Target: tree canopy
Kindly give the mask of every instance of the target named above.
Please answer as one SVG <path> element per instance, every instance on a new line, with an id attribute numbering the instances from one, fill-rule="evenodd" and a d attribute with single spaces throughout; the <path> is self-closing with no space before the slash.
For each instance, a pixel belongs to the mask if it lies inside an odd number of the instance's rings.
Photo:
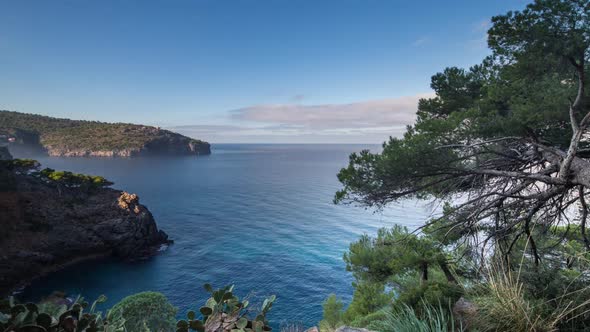
<path id="1" fill-rule="evenodd" d="M 409 126 L 403 138 L 391 138 L 384 144 L 382 153 L 364 151 L 351 155 L 348 167 L 341 170 L 338 176 L 344 188 L 336 194 L 335 201 L 381 207 L 391 202 L 407 198 L 436 198 L 450 203 L 442 218 L 431 221 L 449 229 L 461 229 L 461 236 L 482 248 L 494 244 L 496 249 L 507 254 L 521 236 L 530 241 L 530 249 L 536 262 L 541 260 L 534 236 L 534 229 L 542 230 L 557 224 L 581 223 L 580 236 L 587 240 L 586 220 L 588 215 L 587 196 L 590 189 L 590 148 L 587 134 L 590 123 L 587 85 L 590 51 L 590 2 L 586 0 L 538 0 L 521 10 L 493 17 L 487 40 L 493 54 L 469 69 L 447 68 L 433 76 L 431 86 L 437 96 L 419 101 L 416 124 Z"/>

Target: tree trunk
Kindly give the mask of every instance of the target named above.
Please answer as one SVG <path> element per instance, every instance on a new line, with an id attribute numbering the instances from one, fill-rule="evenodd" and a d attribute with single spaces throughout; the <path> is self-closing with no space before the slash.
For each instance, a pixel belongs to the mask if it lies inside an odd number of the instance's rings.
<path id="1" fill-rule="evenodd" d="M 446 261 L 445 260 L 441 260 L 439 263 L 439 265 L 446 277 L 448 282 L 457 284 L 457 281 L 456 279 L 450 270 Z"/>
<path id="2" fill-rule="evenodd" d="M 427 280 L 428 282 L 428 263 L 426 262 L 422 262 L 421 265 L 421 271 L 422 277 L 421 275 L 421 280 L 424 284 Z"/>

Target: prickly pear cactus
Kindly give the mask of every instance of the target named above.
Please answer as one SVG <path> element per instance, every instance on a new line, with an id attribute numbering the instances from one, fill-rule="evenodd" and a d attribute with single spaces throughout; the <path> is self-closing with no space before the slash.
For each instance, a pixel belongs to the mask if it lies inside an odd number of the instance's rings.
<path id="1" fill-rule="evenodd" d="M 7 332 L 124 332 L 123 326 L 124 322 L 109 322 L 109 313 L 104 317 L 100 312 L 96 312 L 96 305 L 106 301 L 106 297 L 101 295 L 88 309 L 89 303 L 79 298 L 69 307 L 65 305 L 60 306 L 53 315 L 44 311 L 46 305 L 42 304 L 38 305 L 33 303 L 21 304 L 15 304 L 13 298 L 9 299 L 7 307 L 4 312 L 0 312 L 0 331 Z M 84 312 L 87 308 L 89 312 Z"/>
<path id="2" fill-rule="evenodd" d="M 258 332 L 271 331 L 272 329 L 268 324 L 266 316 L 276 298 L 274 295 L 264 300 L 259 314 L 252 319 L 246 316 L 249 303 L 247 300 L 241 300 L 233 294 L 233 285 L 214 290 L 210 284 L 204 284 L 205 290 L 211 294 L 205 305 L 198 310 L 202 319 L 197 319 L 197 314 L 194 310 L 187 313 L 187 320 L 180 320 L 177 324 L 177 332 L 187 332 L 191 331 L 206 332 Z"/>

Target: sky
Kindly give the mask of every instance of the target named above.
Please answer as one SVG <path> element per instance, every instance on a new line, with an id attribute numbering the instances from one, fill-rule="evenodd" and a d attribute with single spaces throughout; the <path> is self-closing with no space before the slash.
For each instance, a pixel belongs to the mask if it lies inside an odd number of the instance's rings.
<path id="1" fill-rule="evenodd" d="M 429 77 L 449 66 L 468 67 L 478 63 L 487 55 L 486 34 L 492 16 L 524 8 L 526 0 L 447 0 L 443 1 L 351 0 L 0 0 L 0 109 L 75 119 L 138 123 L 159 126 L 214 143 L 381 143 L 390 136 L 400 136 L 414 120 L 418 99 L 433 96 Z"/>

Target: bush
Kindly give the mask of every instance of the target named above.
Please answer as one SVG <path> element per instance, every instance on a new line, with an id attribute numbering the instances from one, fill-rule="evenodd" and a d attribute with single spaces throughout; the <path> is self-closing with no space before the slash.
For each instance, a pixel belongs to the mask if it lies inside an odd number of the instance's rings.
<path id="1" fill-rule="evenodd" d="M 115 320 L 119 320 L 124 319 L 125 323 L 125 327 L 128 331 L 167 332 L 175 330 L 177 309 L 171 305 L 163 294 L 156 292 L 142 292 L 127 297 L 112 307 L 111 311 Z"/>
<path id="2" fill-rule="evenodd" d="M 528 298 L 525 293 L 524 285 L 519 279 L 519 275 L 515 275 L 510 271 L 506 271 L 499 268 L 490 272 L 488 279 L 482 286 L 484 294 L 474 299 L 478 307 L 478 314 L 475 321 L 476 327 L 482 331 L 503 331 L 526 332 L 532 331 L 539 332 L 557 331 L 557 325 L 563 317 L 565 312 L 558 310 L 550 310 L 544 301 L 540 299 Z"/>
<path id="3" fill-rule="evenodd" d="M 361 282 L 354 284 L 355 290 L 353 294 L 353 299 L 344 314 L 344 322 L 348 324 L 352 322 L 357 318 L 366 316 L 379 310 L 386 306 L 391 305 L 393 300 L 394 294 L 392 293 L 386 293 L 384 285 L 380 283 Z"/>
<path id="4" fill-rule="evenodd" d="M 199 310 L 202 318 L 198 319 L 196 311 L 190 311 L 186 314 L 187 319 L 178 321 L 176 332 L 187 332 L 191 331 L 206 332 L 260 332 L 272 330 L 266 317 L 276 299 L 276 295 L 272 295 L 264 300 L 260 309 L 257 313 L 248 309 L 249 301 L 238 297 L 233 292 L 233 284 L 219 289 L 215 289 L 209 284 L 205 284 L 203 288 L 212 295 Z M 291 328 L 297 329 L 299 327 L 293 324 Z"/>
<path id="5" fill-rule="evenodd" d="M 90 304 L 79 297 L 73 302 L 68 301 L 64 298 L 53 298 L 38 304 L 31 303 L 21 304 L 16 303 L 12 297 L 5 301 L 0 301 L 0 331 L 14 331 L 25 332 L 29 331 L 40 332 L 66 332 L 81 331 L 112 332 L 124 332 L 124 320 L 113 320 L 110 310 L 105 316 L 100 312 L 96 311 L 97 304 L 105 302 L 107 297 L 101 295 L 94 303 Z"/>
<path id="6" fill-rule="evenodd" d="M 100 176 L 80 174 L 67 171 L 56 171 L 50 168 L 46 168 L 33 174 L 47 182 L 55 184 L 60 188 L 62 187 L 71 188 L 79 188 L 88 192 L 92 190 L 112 185 L 113 183 Z"/>
<path id="7" fill-rule="evenodd" d="M 18 174 L 25 174 L 31 171 L 37 170 L 40 166 L 40 163 L 38 161 L 31 159 L 13 159 L 9 160 L 0 160 L 0 167 L 14 172 Z"/>
<path id="8" fill-rule="evenodd" d="M 356 319 L 349 324 L 350 326 L 360 328 L 365 328 L 381 321 L 385 320 L 392 310 L 391 307 L 387 307 L 375 312 L 370 314 L 366 316 L 356 318 Z"/>
<path id="9" fill-rule="evenodd" d="M 323 319 L 320 323 L 320 327 L 322 331 L 327 330 L 333 330 L 342 325 L 343 325 L 343 303 L 335 294 L 331 294 L 323 303 Z"/>
<path id="10" fill-rule="evenodd" d="M 396 302 L 409 306 L 419 311 L 424 307 L 423 302 L 427 305 L 435 307 L 441 305 L 446 307 L 451 306 L 462 296 L 463 292 L 462 287 L 456 284 L 445 282 L 447 281 L 428 281 L 406 289 L 402 292 Z"/>
<path id="11" fill-rule="evenodd" d="M 407 332 L 448 332 L 465 331 L 461 326 L 456 326 L 454 319 L 449 309 L 441 306 L 436 307 L 423 303 L 420 308 L 419 312 L 408 306 L 404 305 L 392 311 L 383 311 L 383 319 L 376 320 L 367 326 L 369 330 L 384 331 Z M 504 332 L 509 330 L 500 330 Z"/>

